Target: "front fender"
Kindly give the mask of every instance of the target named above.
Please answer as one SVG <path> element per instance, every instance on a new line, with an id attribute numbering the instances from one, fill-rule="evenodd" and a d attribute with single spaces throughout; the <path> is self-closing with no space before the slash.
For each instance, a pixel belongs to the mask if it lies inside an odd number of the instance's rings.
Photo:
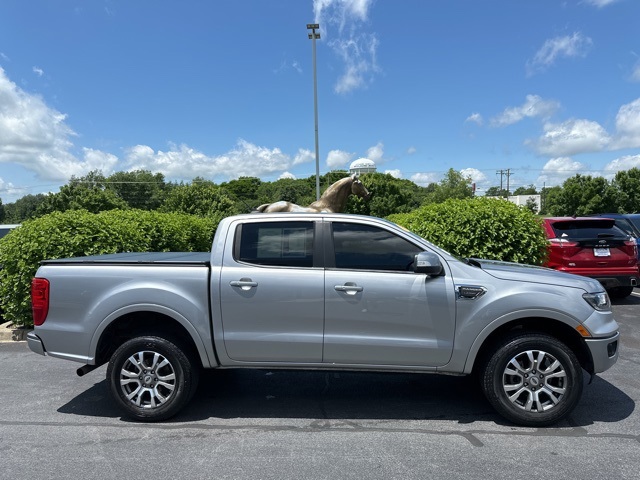
<path id="1" fill-rule="evenodd" d="M 472 343 L 465 361 L 463 372 L 467 374 L 471 373 L 479 352 L 486 340 L 496 331 L 507 324 L 520 322 L 529 319 L 537 319 L 541 322 L 559 322 L 573 329 L 580 325 L 579 321 L 573 317 L 557 310 L 535 308 L 514 311 L 499 317 L 483 328 Z M 541 325 L 540 330 L 545 330 L 545 326 Z"/>

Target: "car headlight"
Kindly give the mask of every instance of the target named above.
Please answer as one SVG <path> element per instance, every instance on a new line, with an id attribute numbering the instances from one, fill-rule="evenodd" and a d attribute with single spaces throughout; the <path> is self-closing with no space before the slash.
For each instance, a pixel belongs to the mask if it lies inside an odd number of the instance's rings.
<path id="1" fill-rule="evenodd" d="M 606 292 L 599 292 L 597 293 L 587 293 L 583 294 L 583 298 L 596 310 L 601 311 L 608 311 L 611 309 L 611 305 L 609 297 Z"/>

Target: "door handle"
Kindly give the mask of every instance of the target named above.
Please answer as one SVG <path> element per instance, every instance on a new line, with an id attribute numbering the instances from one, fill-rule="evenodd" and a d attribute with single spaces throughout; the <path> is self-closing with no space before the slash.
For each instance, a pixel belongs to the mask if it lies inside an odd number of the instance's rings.
<path id="1" fill-rule="evenodd" d="M 356 284 L 347 284 L 343 285 L 338 285 L 334 286 L 334 289 L 339 292 L 344 292 L 350 295 L 354 295 L 358 292 L 362 292 L 363 291 L 363 287 L 355 285 Z"/>
<path id="2" fill-rule="evenodd" d="M 258 287 L 258 283 L 253 281 L 252 280 L 243 278 L 243 279 L 232 281 L 228 284 L 233 287 L 239 287 L 243 289 L 241 290 L 249 290 L 254 287 Z"/>

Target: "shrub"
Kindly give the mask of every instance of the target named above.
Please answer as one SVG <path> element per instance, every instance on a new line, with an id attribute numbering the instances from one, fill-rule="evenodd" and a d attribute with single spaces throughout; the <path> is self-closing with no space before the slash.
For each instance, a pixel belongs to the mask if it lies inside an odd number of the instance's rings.
<path id="1" fill-rule="evenodd" d="M 462 257 L 472 257 L 538 265 L 543 263 L 547 250 L 547 240 L 540 222 L 530 210 L 500 199 L 476 198 L 475 199 L 457 200 L 451 199 L 439 204 L 428 204 L 410 213 L 390 215 L 389 219 L 401 225 L 455 255 Z"/>
<path id="2" fill-rule="evenodd" d="M 0 240 L 0 265 L 4 266 L 0 272 L 0 306 L 4 310 L 3 317 L 17 325 L 31 326 L 30 284 L 41 260 L 123 252 L 170 251 L 208 251 L 218 222 L 210 219 L 182 214 L 151 212 L 136 210 L 113 210 L 94 214 L 84 211 L 57 212 L 27 222 Z"/>

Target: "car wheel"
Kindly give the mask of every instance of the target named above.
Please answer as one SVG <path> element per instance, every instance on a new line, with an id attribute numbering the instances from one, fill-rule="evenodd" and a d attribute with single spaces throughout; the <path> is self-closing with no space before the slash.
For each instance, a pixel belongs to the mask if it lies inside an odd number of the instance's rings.
<path id="1" fill-rule="evenodd" d="M 583 386 L 583 376 L 581 367 L 575 355 L 566 345 L 554 338 L 543 334 L 527 334 L 509 338 L 502 342 L 486 363 L 482 372 L 482 388 L 488 400 L 501 415 L 512 422 L 523 426 L 540 427 L 554 424 L 566 416 L 573 410 L 580 398 Z"/>
<path id="2" fill-rule="evenodd" d="M 610 298 L 615 299 L 622 299 L 627 297 L 633 293 L 634 287 L 632 286 L 627 286 L 625 287 L 617 287 L 611 288 L 608 292 Z"/>
<path id="3" fill-rule="evenodd" d="M 198 371 L 182 350 L 169 340 L 159 337 L 150 336 L 131 339 L 119 347 L 112 356 L 107 369 L 107 378 L 111 396 L 127 416 L 142 421 L 159 421 L 167 419 L 179 412 L 191 398 L 196 389 L 198 377 Z"/>

